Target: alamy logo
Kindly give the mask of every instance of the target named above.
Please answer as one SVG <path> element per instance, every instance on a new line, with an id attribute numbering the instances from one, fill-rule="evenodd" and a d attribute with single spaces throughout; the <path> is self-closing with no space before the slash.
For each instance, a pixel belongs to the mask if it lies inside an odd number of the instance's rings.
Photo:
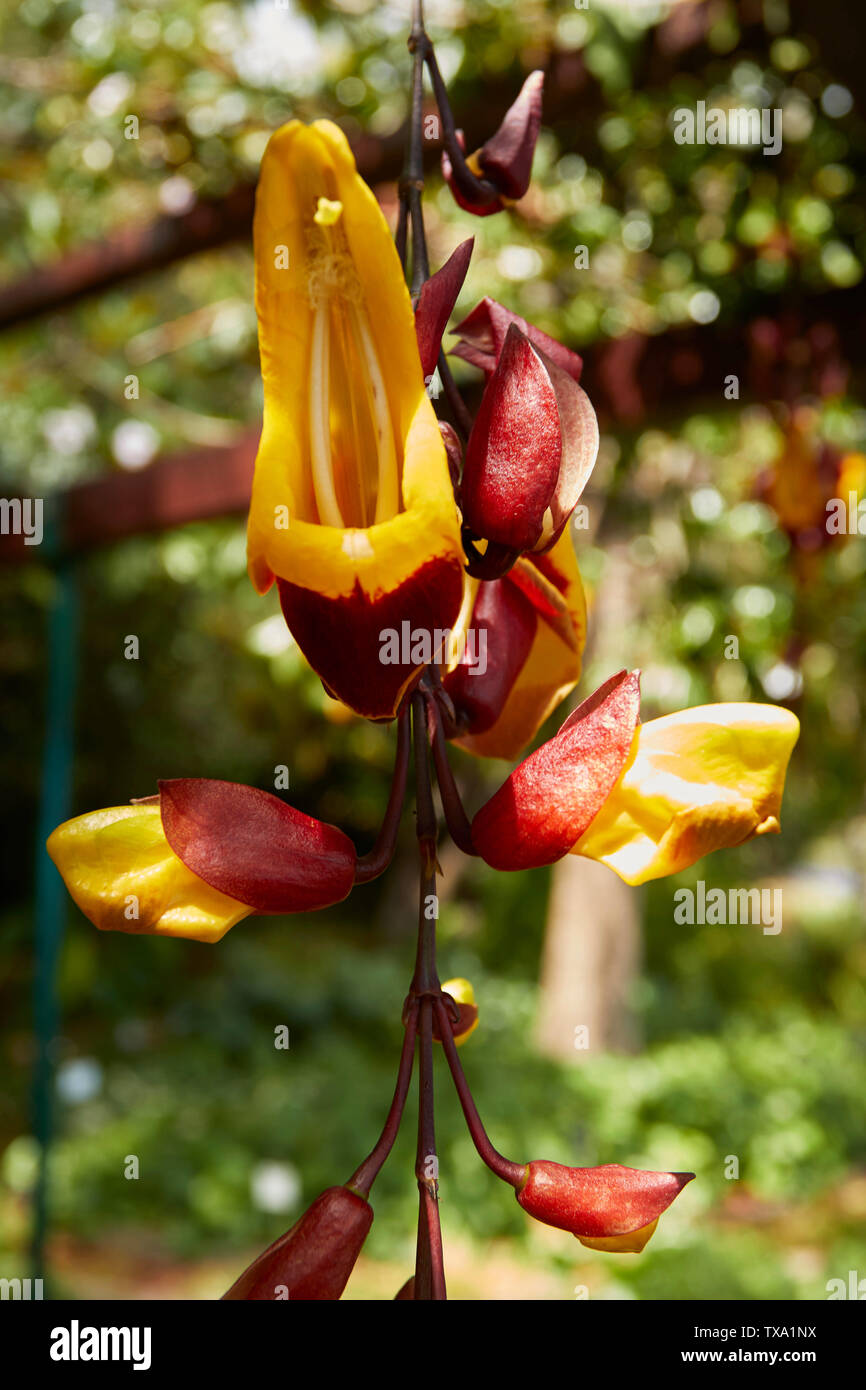
<path id="1" fill-rule="evenodd" d="M 40 545 L 43 538 L 43 500 L 28 498 L 0 498 L 0 535 L 23 535 L 25 545 Z"/>
<path id="2" fill-rule="evenodd" d="M 379 658 L 383 665 L 397 664 L 408 666 L 429 665 L 434 662 L 441 662 L 450 666 L 454 661 L 465 663 L 471 675 L 484 675 L 487 669 L 487 630 L 469 628 L 456 634 L 450 629 L 413 629 L 409 621 L 404 619 L 399 632 L 393 628 L 383 629 L 379 634 L 380 647 Z"/>
<path id="3" fill-rule="evenodd" d="M 698 101 L 696 109 L 678 108 L 673 112 L 674 137 L 676 144 L 763 146 L 763 155 L 768 156 L 778 155 L 782 147 L 782 108 L 707 108 L 706 101 Z"/>
<path id="4" fill-rule="evenodd" d="M 708 888 L 703 880 L 699 880 L 695 889 L 681 888 L 674 893 L 674 920 L 677 924 L 724 925 L 744 924 L 763 925 L 763 934 L 778 934 L 782 929 L 782 889 L 734 889 Z"/>
<path id="5" fill-rule="evenodd" d="M 52 1329 L 49 1353 L 53 1361 L 132 1361 L 134 1370 L 148 1370 L 151 1365 L 151 1328 L 109 1327 L 80 1326 L 79 1321 L 74 1319 L 69 1327 L 59 1326 Z"/>

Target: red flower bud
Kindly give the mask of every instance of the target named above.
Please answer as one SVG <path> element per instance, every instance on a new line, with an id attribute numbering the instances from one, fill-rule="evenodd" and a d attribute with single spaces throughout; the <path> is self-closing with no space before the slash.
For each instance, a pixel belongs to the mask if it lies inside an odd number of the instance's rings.
<path id="1" fill-rule="evenodd" d="M 342 1294 L 373 1221 L 373 1212 L 369 1202 L 344 1186 L 328 1188 L 318 1197 L 293 1227 L 257 1257 L 223 1296 L 223 1300 L 266 1301 L 283 1298 L 295 1301 L 338 1300 Z"/>
<path id="2" fill-rule="evenodd" d="M 442 171 L 456 202 L 465 210 L 480 216 L 487 216 L 500 210 L 524 196 L 529 186 L 532 164 L 541 121 L 544 74 L 537 70 L 527 77 L 517 98 L 507 112 L 495 134 L 465 161 L 471 172 L 491 184 L 500 196 L 483 199 L 460 187 L 449 157 L 443 152 Z M 461 149 L 465 149 L 462 132 L 456 132 Z"/>
<path id="3" fill-rule="evenodd" d="M 189 778 L 163 781 L 159 784 L 163 830 L 172 850 L 194 874 L 213 887 L 264 915 L 316 910 L 342 901 L 353 887 L 356 858 L 355 846 L 341 830 L 299 812 L 271 794 L 249 786 L 212 779 Z"/>
<path id="4" fill-rule="evenodd" d="M 534 345 L 514 323 L 508 329 L 499 360 L 487 386 L 467 446 L 462 491 L 464 522 L 473 534 L 514 550 L 545 552 L 561 535 L 594 467 L 599 441 L 597 419 L 588 398 L 572 377 Z"/>
<path id="5" fill-rule="evenodd" d="M 587 1168 L 574 1168 L 543 1160 L 528 1163 L 523 1184 L 516 1194 L 519 1204 L 534 1218 L 547 1224 L 570 1232 L 592 1248 L 632 1252 L 641 1250 L 652 1234 L 657 1220 L 695 1174 L 644 1171 L 613 1164 Z"/>

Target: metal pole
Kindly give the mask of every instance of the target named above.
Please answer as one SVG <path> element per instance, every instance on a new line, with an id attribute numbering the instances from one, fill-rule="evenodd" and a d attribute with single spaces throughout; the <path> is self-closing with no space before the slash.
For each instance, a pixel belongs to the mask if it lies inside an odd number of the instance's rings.
<path id="1" fill-rule="evenodd" d="M 67 896 L 60 877 L 45 850 L 45 840 L 54 828 L 69 816 L 74 748 L 76 670 L 78 651 L 78 603 L 77 580 L 73 561 L 64 561 L 56 569 L 56 591 L 48 619 L 47 698 L 36 851 L 34 981 L 34 1028 L 36 1045 L 32 1097 L 34 1135 L 39 1146 L 39 1162 L 33 1197 L 32 1261 L 34 1278 L 44 1278 L 44 1248 L 46 1231 L 49 1151 L 53 1133 L 53 1087 L 60 1014 L 57 987 L 57 970 L 67 908 Z"/>

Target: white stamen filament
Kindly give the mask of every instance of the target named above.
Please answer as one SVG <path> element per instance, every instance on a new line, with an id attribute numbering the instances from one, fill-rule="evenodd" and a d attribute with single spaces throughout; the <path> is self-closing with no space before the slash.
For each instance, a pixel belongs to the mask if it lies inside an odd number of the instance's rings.
<path id="1" fill-rule="evenodd" d="M 392 518 L 399 510 L 397 459 L 386 389 L 375 345 L 363 309 L 353 304 L 352 309 L 352 322 L 362 361 L 365 365 L 364 382 L 370 406 L 377 442 L 378 472 L 378 484 L 374 521 L 378 523 Z"/>
<path id="2" fill-rule="evenodd" d="M 331 449 L 329 407 L 330 391 L 329 344 L 329 316 L 326 298 L 316 306 L 312 334 L 310 385 L 309 390 L 310 444 L 314 491 L 320 523 L 343 529 L 344 523 L 335 493 Z"/>

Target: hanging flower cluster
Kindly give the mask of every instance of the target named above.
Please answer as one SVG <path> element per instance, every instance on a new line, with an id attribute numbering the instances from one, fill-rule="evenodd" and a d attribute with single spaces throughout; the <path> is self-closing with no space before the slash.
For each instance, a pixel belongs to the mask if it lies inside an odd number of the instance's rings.
<path id="1" fill-rule="evenodd" d="M 217 941 L 246 915 L 304 913 L 333 905 L 384 870 L 392 857 L 413 747 L 422 900 L 416 967 L 403 1012 L 405 1036 L 394 1098 L 379 1142 L 345 1185 L 330 1188 L 238 1278 L 226 1299 L 339 1299 L 372 1222 L 369 1191 L 394 1142 L 418 1052 L 420 1219 L 416 1271 L 398 1297 L 444 1298 L 432 1089 L 432 1043 L 442 1045 L 478 1153 L 530 1215 L 601 1251 L 640 1251 L 691 1174 L 643 1172 L 613 1164 L 573 1169 L 549 1161 L 513 1162 L 495 1151 L 484 1130 L 455 1049 L 480 1022 L 470 982 L 440 983 L 435 964 L 435 924 L 423 906 L 435 889 L 437 827 L 430 790 L 431 749 L 448 830 L 460 848 L 501 870 L 531 869 L 576 853 L 606 864 L 630 885 L 678 872 L 713 850 L 778 830 L 786 766 L 799 730 L 793 714 L 770 704 L 722 704 L 684 710 L 641 724 L 639 673 L 618 671 L 568 715 L 557 734 L 526 756 L 470 820 L 447 763 L 449 741 L 475 755 L 515 759 L 580 679 L 587 610 L 568 522 L 596 462 L 598 428 L 577 355 L 488 297 L 456 326 L 455 354 L 485 374 L 480 406 L 471 419 L 447 369 L 440 344 L 469 264 L 471 240 L 429 278 L 420 208 L 420 105 L 415 107 L 396 244 L 339 128 L 328 122 L 287 124 L 272 137 L 263 159 L 255 217 L 256 304 L 264 389 L 264 418 L 249 516 L 249 571 L 260 593 L 276 582 L 287 627 L 329 693 L 369 720 L 396 720 L 396 759 L 389 799 L 377 845 L 361 856 L 345 834 L 257 788 L 193 777 L 162 781 L 157 796 L 80 816 L 54 830 L 47 847 L 77 904 L 98 928 Z M 526 192 L 541 113 L 542 74 L 533 72 L 496 134 L 466 160 L 429 40 L 417 22 L 412 35 L 416 82 L 427 65 L 445 129 L 444 174 L 461 205 L 485 217 Z M 453 420 L 438 422 L 425 384 L 439 363 Z M 413 296 L 404 278 L 408 221 L 412 220 Z"/>

